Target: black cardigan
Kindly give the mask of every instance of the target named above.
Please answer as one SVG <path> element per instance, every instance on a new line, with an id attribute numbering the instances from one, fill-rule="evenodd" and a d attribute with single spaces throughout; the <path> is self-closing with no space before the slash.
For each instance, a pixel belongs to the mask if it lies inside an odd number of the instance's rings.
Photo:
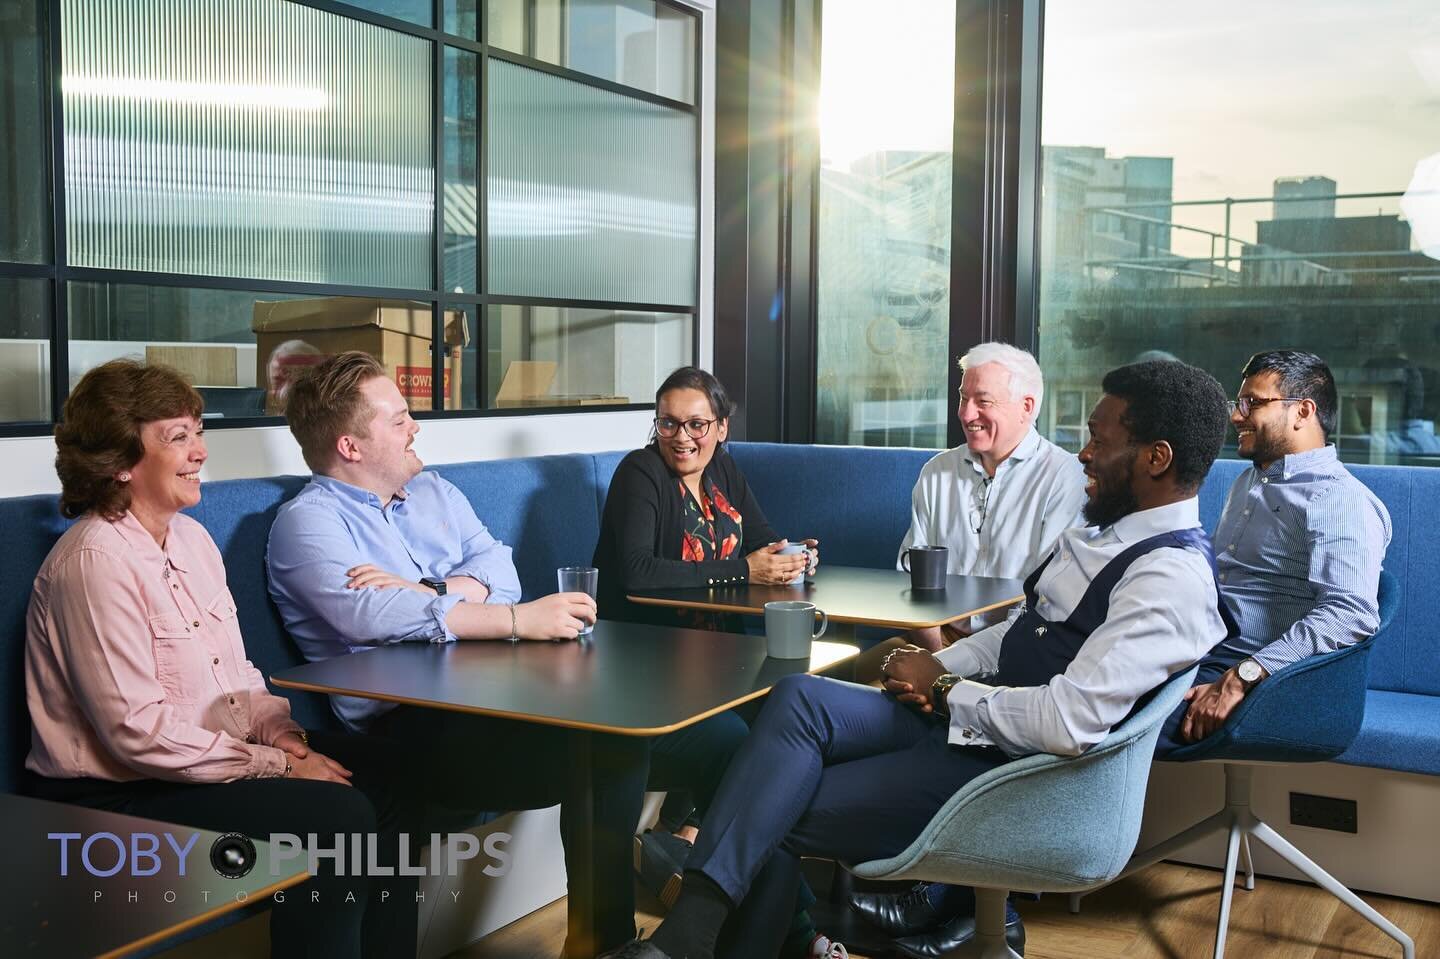
<path id="1" fill-rule="evenodd" d="M 745 555 L 778 540 L 733 459 L 719 446 L 704 474 L 742 515 L 742 542 L 739 550 L 731 559 L 694 562 L 681 559 L 684 513 L 679 478 L 668 467 L 654 445 L 630 452 L 618 466 L 609 487 L 593 564 L 599 571 L 599 615 L 608 619 L 675 624 L 673 611 L 631 603 L 625 597 L 626 592 L 642 589 L 698 587 L 727 581 L 742 582 L 749 578 Z"/>

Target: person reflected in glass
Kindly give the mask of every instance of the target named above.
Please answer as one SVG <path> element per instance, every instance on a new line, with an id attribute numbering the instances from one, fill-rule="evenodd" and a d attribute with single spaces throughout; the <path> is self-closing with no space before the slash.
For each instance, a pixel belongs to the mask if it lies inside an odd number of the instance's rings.
<path id="1" fill-rule="evenodd" d="M 819 565 L 818 540 L 801 540 L 808 549 L 798 553 L 779 552 L 789 543 L 773 530 L 738 466 L 724 448 L 734 404 L 717 378 L 706 370 L 686 366 L 672 372 L 656 391 L 656 414 L 649 444 L 625 456 L 611 480 L 592 564 L 600 570 L 598 607 L 601 618 L 675 626 L 735 631 L 742 628 L 736 617 L 646 606 L 628 601 L 627 594 L 639 590 L 743 584 L 783 585 Z M 687 790 L 672 790 L 661 813 L 660 828 L 640 836 L 637 860 L 643 882 L 662 893 L 662 903 L 672 901 L 699 825 L 729 761 L 749 731 L 745 721 L 732 710 L 653 741 L 655 751 L 669 753 L 683 746 L 696 773 Z M 817 935 L 804 909 L 814 899 L 807 888 L 803 893 L 783 956 L 812 955 L 829 959 L 846 955 L 844 947 Z"/>

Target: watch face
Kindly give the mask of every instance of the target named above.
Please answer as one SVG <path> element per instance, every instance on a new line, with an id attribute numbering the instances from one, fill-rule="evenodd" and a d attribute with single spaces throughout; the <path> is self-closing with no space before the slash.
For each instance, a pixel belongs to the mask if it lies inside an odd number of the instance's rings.
<path id="1" fill-rule="evenodd" d="M 1261 675 L 1261 667 L 1255 660 L 1245 660 L 1239 664 L 1237 672 L 1240 679 L 1245 682 L 1252 683 L 1258 681 Z"/>

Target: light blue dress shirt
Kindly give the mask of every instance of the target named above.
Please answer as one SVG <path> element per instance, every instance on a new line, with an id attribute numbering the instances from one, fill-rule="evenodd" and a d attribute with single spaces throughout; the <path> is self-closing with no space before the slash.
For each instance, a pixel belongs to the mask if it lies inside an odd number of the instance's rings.
<path id="1" fill-rule="evenodd" d="M 1013 608 L 1008 619 L 953 644 L 936 655 L 948 671 L 966 677 L 947 697 L 950 714 L 949 742 L 959 745 L 992 745 L 1015 757 L 1041 752 L 1076 756 L 1103 739 L 1144 694 L 1204 657 L 1225 635 L 1209 560 L 1199 551 L 1164 546 L 1134 560 L 1111 592 L 1107 617 L 1090 635 L 1066 670 L 1042 687 L 988 686 L 983 680 L 997 671 L 1003 638 L 1025 605 Z M 1048 620 L 1065 620 L 1075 611 L 1095 577 L 1128 547 L 1161 533 L 1200 526 L 1197 499 L 1191 499 L 1129 514 L 1108 527 L 1071 528 L 1060 534 L 1053 558 L 1036 583 L 1036 613 Z"/>
<path id="2" fill-rule="evenodd" d="M 518 603 L 522 591 L 509 549 L 489 534 L 463 493 L 436 473 L 423 471 L 383 508 L 376 494 L 317 473 L 293 500 L 281 506 L 270 533 L 266 564 L 270 590 L 287 628 L 308 660 L 318 661 L 380 645 L 411 641 L 450 642 L 456 638 L 445 624 L 446 615 L 463 597 L 455 593 L 435 596 L 404 588 L 348 589 L 348 570 L 367 563 L 409 580 L 470 576 L 489 588 L 488 603 Z M 332 707 L 347 728 L 359 732 L 394 704 L 354 697 L 332 696 Z"/>
<path id="3" fill-rule="evenodd" d="M 1382 559 L 1391 537 L 1391 520 L 1382 502 L 1340 464 L 1333 445 L 1284 457 L 1262 472 L 1251 466 L 1234 481 L 1213 540 L 1222 595 L 1236 620 L 1240 633 L 1221 648 L 1253 657 L 1270 673 L 1307 657 L 1338 650 L 1372 635 L 1379 625 L 1377 592 Z"/>

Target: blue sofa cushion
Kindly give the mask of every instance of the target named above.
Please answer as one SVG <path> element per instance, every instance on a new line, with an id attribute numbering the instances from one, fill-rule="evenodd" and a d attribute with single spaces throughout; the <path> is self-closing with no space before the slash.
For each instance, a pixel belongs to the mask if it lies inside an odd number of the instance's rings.
<path id="1" fill-rule="evenodd" d="M 727 448 L 743 472 L 768 520 L 779 535 L 792 538 L 817 537 L 823 562 L 848 566 L 893 569 L 903 537 L 909 528 L 911 492 L 922 468 L 935 454 L 934 450 L 865 448 L 754 443 L 733 443 Z"/>
<path id="2" fill-rule="evenodd" d="M 599 532 L 599 506 L 604 494 L 599 490 L 595 463 L 590 455 L 573 454 L 437 466 L 436 471 L 463 492 L 490 533 L 513 548 L 513 557 L 526 601 L 557 591 L 556 571 L 560 566 L 590 565 Z"/>
<path id="3" fill-rule="evenodd" d="M 1350 747 L 1336 761 L 1345 764 L 1383 768 L 1430 775 L 1440 775 L 1440 696 L 1371 689 L 1367 694 L 1364 719 L 1359 733 Z"/>
<path id="4" fill-rule="evenodd" d="M 0 528 L 7 531 L 5 546 L 0 553 L 0 584 L 0 683 L 0 723 L 4 724 L 0 734 L 0 791 L 13 792 L 30 747 L 30 721 L 25 696 L 24 661 L 26 613 L 35 576 L 50 550 L 70 523 L 59 515 L 57 496 L 43 495 L 0 500 Z"/>

